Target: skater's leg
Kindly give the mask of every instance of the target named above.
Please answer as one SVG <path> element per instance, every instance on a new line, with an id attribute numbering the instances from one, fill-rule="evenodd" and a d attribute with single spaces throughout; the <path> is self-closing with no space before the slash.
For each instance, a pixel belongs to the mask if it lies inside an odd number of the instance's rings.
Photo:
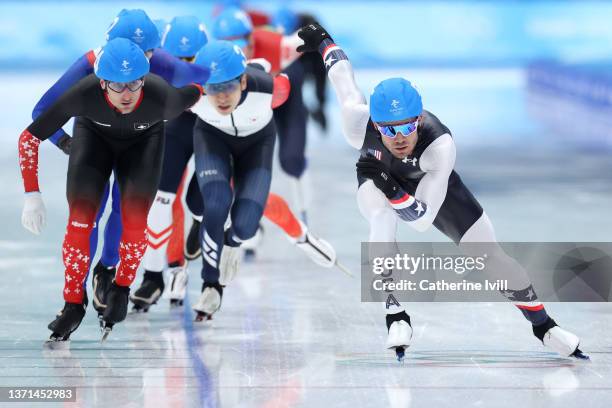
<path id="1" fill-rule="evenodd" d="M 118 258 L 118 240 L 115 235 L 120 234 L 121 226 L 120 220 L 116 219 L 118 211 L 119 201 L 117 186 L 113 182 L 112 191 L 113 197 L 111 214 L 107 222 L 104 234 L 104 246 L 101 257 L 99 261 L 93 270 L 92 286 L 93 292 L 93 306 L 100 314 L 106 306 L 106 294 L 115 275 Z M 111 185 L 109 181 L 105 187 L 104 193 L 98 213 L 96 221 L 96 227 L 92 235 L 96 235 L 96 244 L 97 242 L 97 228 L 106 206 L 111 190 Z M 95 248 L 94 246 L 90 256 L 90 263 L 95 255 Z"/>
<path id="2" fill-rule="evenodd" d="M 465 245 L 469 243 L 486 243 L 487 259 L 487 272 L 492 279 L 503 279 L 507 281 L 509 290 L 503 295 L 511 300 L 515 305 L 532 324 L 536 326 L 545 323 L 549 318 L 542 303 L 538 299 L 530 280 L 524 268 L 514 259 L 506 254 L 497 242 L 492 224 L 484 211 L 481 217 L 467 230 L 461 239 L 459 246 L 465 251 L 477 251 L 482 246 L 476 245 Z"/>
<path id="3" fill-rule="evenodd" d="M 280 196 L 274 193 L 269 193 L 264 210 L 264 216 L 284 231 L 290 241 L 303 251 L 318 265 L 326 267 L 333 267 L 336 263 L 336 254 L 334 248 L 326 241 L 317 237 L 310 232 L 306 225 L 298 220 L 289 207 L 286 201 Z"/>
<path id="4" fill-rule="evenodd" d="M 269 192 L 272 174 L 272 164 L 275 140 L 274 126 L 264 128 L 257 136 L 258 141 L 240 152 L 234 163 L 234 178 L 235 198 L 231 216 L 232 224 L 228 234 L 228 243 L 232 246 L 237 246 L 243 241 L 253 237 L 258 228 Z"/>
<path id="5" fill-rule="evenodd" d="M 156 196 L 148 215 L 147 221 L 148 245 L 143 260 L 143 266 L 145 271 L 142 283 L 130 296 L 136 311 L 141 309 L 145 311 L 160 298 L 165 288 L 163 276 L 163 271 L 170 262 L 169 251 L 172 238 L 176 232 L 174 226 L 178 223 L 182 224 L 182 207 L 180 201 L 182 181 L 185 167 L 192 153 L 192 140 L 191 131 L 193 124 L 185 129 L 183 116 L 170 123 L 166 130 L 161 177 Z M 172 259 L 177 263 L 176 268 L 184 262 L 182 258 L 183 244 L 179 242 L 179 259 Z M 183 226 L 181 224 L 178 229 L 181 236 L 179 240 L 182 241 Z M 186 134 L 180 133 L 181 129 Z"/>
<path id="6" fill-rule="evenodd" d="M 368 221 L 370 229 L 369 242 L 376 242 L 378 246 L 377 254 L 369 254 L 369 260 L 376 256 L 391 256 L 397 252 L 396 236 L 397 222 L 397 215 L 382 192 L 374 186 L 373 181 L 362 181 L 357 193 L 357 200 L 359 209 L 363 217 Z M 386 315 L 386 324 L 388 331 L 386 347 L 395 350 L 397 358 L 401 361 L 404 357 L 405 348 L 409 346 L 412 338 L 412 329 L 410 319 L 403 305 L 402 306 L 391 291 L 384 300 L 384 304 Z M 395 271 L 390 270 L 384 278 L 394 278 Z M 386 244 L 385 249 L 380 246 Z"/>
<path id="7" fill-rule="evenodd" d="M 487 259 L 487 273 L 494 279 L 503 279 L 508 281 L 508 290 L 503 292 L 504 296 L 514 303 L 517 308 L 521 311 L 525 318 L 531 322 L 534 335 L 547 346 L 564 356 L 571 356 L 582 359 L 589 359 L 578 348 L 580 341 L 578 337 L 572 333 L 559 327 L 553 319 L 548 316 L 543 304 L 539 301 L 529 278 L 523 267 L 514 259 L 506 254 L 497 243 L 492 224 L 484 211 L 482 216 L 465 232 L 459 244 L 467 252 L 477 250 L 483 246 L 465 245 L 469 243 L 486 243 Z"/>
<path id="8" fill-rule="evenodd" d="M 123 230 L 119 251 L 120 262 L 115 281 L 120 286 L 129 287 L 134 280 L 136 271 L 141 261 L 147 246 L 146 236 L 147 216 L 159 184 L 161 169 L 162 156 L 164 147 L 163 127 L 159 131 L 138 142 L 121 152 L 118 158 L 115 170 L 121 196 L 121 211 Z"/>
<path id="9" fill-rule="evenodd" d="M 116 267 L 119 260 L 119 256 L 118 249 L 122 230 L 119 187 L 117 182 L 115 179 L 112 184 L 112 201 L 111 212 L 107 221 L 104 232 L 104 244 L 100 261 L 104 267 L 111 268 Z"/>
<path id="10" fill-rule="evenodd" d="M 185 241 L 184 255 L 186 259 L 193 260 L 200 256 L 201 252 L 200 238 L 200 228 L 202 219 L 203 207 L 203 203 L 195 173 L 194 173 L 190 180 L 186 196 L 186 204 L 192 217 L 192 223 L 189 232 Z"/>
<path id="11" fill-rule="evenodd" d="M 270 192 L 267 199 L 263 215 L 269 220 L 280 228 L 290 237 L 298 240 L 304 236 L 305 232 L 297 218 L 293 213 L 284 199 L 280 195 Z"/>
<path id="12" fill-rule="evenodd" d="M 306 212 L 308 201 L 306 187 L 303 177 L 307 163 L 305 155 L 306 141 L 306 124 L 308 114 L 303 102 L 302 89 L 304 72 L 301 64 L 292 64 L 288 69 L 288 73 L 291 84 L 291 92 L 286 102 L 273 111 L 278 132 L 279 144 L 279 159 L 282 170 L 290 176 L 293 189 L 295 205 L 303 221 L 306 222 Z"/>
<path id="13" fill-rule="evenodd" d="M 115 173 L 121 196 L 121 210 L 123 231 L 119 248 L 120 263 L 113 282 L 107 294 L 107 304 L 103 316 L 103 322 L 105 330 L 104 339 L 114 324 L 125 319 L 127 312 L 129 291 L 147 246 L 146 236 L 147 216 L 155 195 L 159 182 L 164 144 L 163 133 L 165 128 L 159 127 L 157 131 L 125 148 L 119 153 L 116 162 Z"/>
<path id="14" fill-rule="evenodd" d="M 203 210 L 203 201 L 200 192 L 198 184 L 198 180 L 195 173 L 194 173 L 190 180 L 186 196 L 186 201 L 187 207 L 193 216 L 200 221 L 202 220 Z"/>
<path id="15" fill-rule="evenodd" d="M 225 248 L 220 260 L 219 268 L 221 276 L 220 280 L 221 284 L 226 284 L 234 278 L 238 270 L 242 251 L 239 247 L 245 242 L 253 238 L 260 227 L 260 222 L 269 191 L 271 179 L 271 171 L 275 138 L 272 124 L 253 136 L 255 141 L 250 141 L 250 146 L 240 146 L 240 151 L 234 157 L 234 181 L 235 197 L 231 212 L 231 226 L 226 233 Z M 253 240 L 247 243 L 247 248 L 252 249 Z"/>
<path id="16" fill-rule="evenodd" d="M 205 282 L 218 283 L 219 279 L 219 263 L 225 241 L 224 226 L 232 204 L 233 194 L 230 184 L 231 171 L 230 166 L 231 159 L 230 151 L 223 138 L 219 136 L 216 130 L 199 121 L 194 128 L 194 148 L 196 173 L 204 208 L 200 240 L 202 244 L 202 252 L 203 262 L 202 277 Z"/>
<path id="17" fill-rule="evenodd" d="M 361 214 L 368 222 L 370 230 L 368 240 L 370 242 L 375 242 L 379 245 L 378 249 L 385 253 L 369 254 L 369 260 L 376 256 L 394 255 L 397 251 L 396 237 L 397 225 L 397 215 L 382 192 L 376 188 L 372 181 L 369 180 L 362 183 L 359 187 L 357 194 L 357 202 Z M 385 302 L 385 308 L 388 314 L 400 313 L 406 309 L 392 298 L 390 302 Z M 380 247 L 385 244 L 385 248 Z"/>
<path id="18" fill-rule="evenodd" d="M 89 266 L 87 276 L 88 278 L 91 267 L 91 262 L 95 257 L 97 250 L 98 241 L 99 239 L 98 234 L 100 222 L 102 216 L 109 196 L 110 190 L 109 183 L 106 183 L 100 204 L 100 208 L 96 216 L 95 222 L 90 237 L 90 255 Z M 87 277 L 84 282 L 84 288 L 86 287 L 87 281 Z"/>
<path id="19" fill-rule="evenodd" d="M 162 170 L 158 189 L 152 206 L 147 218 L 148 247 L 143 262 L 144 270 L 154 272 L 162 272 L 167 263 L 166 254 L 170 237 L 173 231 L 173 206 L 175 201 L 180 204 L 180 197 L 176 201 L 177 194 L 187 163 L 192 153 L 192 137 L 190 131 L 187 135 L 171 133 L 171 129 L 183 129 L 175 124 L 175 125 L 166 130 Z M 185 141 L 182 139 L 187 139 L 188 146 L 184 147 Z"/>
<path id="20" fill-rule="evenodd" d="M 183 206 L 182 199 L 185 189 L 185 185 L 187 178 L 187 169 L 183 175 L 178 188 L 176 192 L 176 196 L 172 205 L 172 232 L 169 239 L 166 254 L 167 262 L 169 266 L 185 265 L 184 250 L 184 237 L 185 233 L 184 229 L 185 213 Z"/>
<path id="21" fill-rule="evenodd" d="M 229 230 L 227 243 L 231 246 L 239 246 L 241 242 L 253 237 L 259 225 L 268 196 L 271 180 L 271 169 L 264 167 L 252 167 L 244 163 L 240 163 L 236 165 L 236 174 L 235 179 L 236 195 L 234 204 L 232 207 L 231 216 L 232 224 Z"/>
<path id="22" fill-rule="evenodd" d="M 75 125 L 75 130 L 68 167 L 67 184 L 67 197 L 69 208 L 69 218 L 63 245 L 63 258 L 66 269 L 64 292 L 65 301 L 71 303 L 81 303 L 83 296 L 83 283 L 90 265 L 91 256 L 90 249 L 90 238 L 103 194 L 107 182 L 112 170 L 113 154 L 109 146 L 83 127 Z"/>

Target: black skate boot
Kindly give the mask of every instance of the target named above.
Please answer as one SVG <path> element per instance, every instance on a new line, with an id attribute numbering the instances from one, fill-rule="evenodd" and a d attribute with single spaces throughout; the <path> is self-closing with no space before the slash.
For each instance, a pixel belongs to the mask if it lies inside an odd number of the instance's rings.
<path id="1" fill-rule="evenodd" d="M 201 222 L 193 218 L 193 222 L 187 237 L 185 241 L 184 254 L 185 259 L 190 260 L 195 260 L 200 256 L 201 252 L 201 247 L 199 238 L 200 232 L 200 228 Z"/>
<path id="2" fill-rule="evenodd" d="M 193 308 L 196 313 L 195 321 L 198 322 L 212 320 L 212 315 L 220 309 L 223 295 L 223 286 L 219 283 L 210 283 L 204 282 L 202 286 L 202 291 L 197 303 L 193 305 Z"/>
<path id="3" fill-rule="evenodd" d="M 94 308 L 98 313 L 99 318 L 102 315 L 106 306 L 106 295 L 115 276 L 116 271 L 115 267 L 106 267 L 99 261 L 94 269 L 92 281 L 93 283 L 93 301 L 92 303 Z"/>
<path id="4" fill-rule="evenodd" d="M 159 272 L 145 271 L 144 277 L 141 286 L 130 296 L 130 300 L 134 303 L 133 310 L 136 312 L 142 311 L 147 312 L 151 305 L 155 304 L 162 295 L 165 287 L 163 279 L 163 273 Z"/>
<path id="5" fill-rule="evenodd" d="M 129 287 L 121 286 L 118 285 L 113 281 L 106 296 L 107 306 L 104 311 L 103 318 L 103 324 L 104 322 L 102 342 L 105 340 L 115 324 L 122 321 L 126 318 L 128 309 L 128 300 L 130 289 Z"/>
<path id="6" fill-rule="evenodd" d="M 87 293 L 85 292 L 82 304 L 70 303 L 66 302 L 63 308 L 52 322 L 48 325 L 48 329 L 53 331 L 48 342 L 67 341 L 72 333 L 78 328 L 85 315 L 86 309 L 88 302 Z"/>

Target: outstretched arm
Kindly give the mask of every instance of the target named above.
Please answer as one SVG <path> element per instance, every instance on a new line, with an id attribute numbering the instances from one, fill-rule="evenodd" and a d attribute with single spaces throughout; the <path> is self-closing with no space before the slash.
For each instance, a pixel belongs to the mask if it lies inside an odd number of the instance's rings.
<path id="1" fill-rule="evenodd" d="M 299 30 L 298 34 L 304 41 L 304 45 L 299 46 L 297 51 L 318 51 L 322 57 L 331 83 L 341 106 L 343 130 L 344 135 L 348 143 L 357 150 L 362 147 L 369 118 L 369 109 L 364 96 L 358 88 L 355 82 L 352 66 L 343 50 L 335 44 L 327 32 L 319 24 L 311 24 Z"/>
<path id="2" fill-rule="evenodd" d="M 22 225 L 28 230 L 35 234 L 39 235 L 46 223 L 46 211 L 41 197 L 38 180 L 38 156 L 39 146 L 42 141 L 50 137 L 72 117 L 80 114 L 83 106 L 77 84 L 62 95 L 47 109 L 34 120 L 27 129 L 22 132 L 19 138 L 18 147 L 19 164 L 24 186 L 26 192 L 22 217 Z"/>

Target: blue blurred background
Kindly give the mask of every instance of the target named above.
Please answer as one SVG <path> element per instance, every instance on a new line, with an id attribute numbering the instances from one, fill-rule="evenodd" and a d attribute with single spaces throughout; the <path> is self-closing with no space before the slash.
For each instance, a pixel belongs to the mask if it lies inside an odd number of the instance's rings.
<path id="1" fill-rule="evenodd" d="M 599 1 L 373 1 L 310 0 L 306 1 L 246 1 L 247 7 L 270 12 L 282 5 L 314 14 L 333 32 L 338 42 L 350 51 L 351 59 L 356 67 L 451 66 L 521 66 L 539 59 L 551 59 L 572 63 L 607 59 L 612 53 L 612 4 Z M 0 4 L 0 69 L 65 67 L 85 50 L 103 42 L 106 28 L 121 8 L 144 8 L 153 19 L 170 20 L 174 15 L 195 14 L 209 24 L 214 4 L 210 1 L 5 1 Z"/>
<path id="2" fill-rule="evenodd" d="M 536 132 L 554 132 L 573 144 L 589 148 L 609 147 L 612 107 L 612 81 L 609 75 L 612 50 L 612 3 L 601 1 L 374 1 L 311 0 L 307 1 L 259 1 L 241 2 L 248 8 L 270 13 L 282 6 L 316 15 L 346 50 L 356 68 L 367 70 L 413 70 L 407 75 L 418 84 L 421 77 L 418 70 L 461 69 L 444 77 L 458 88 L 457 99 L 471 104 L 474 94 L 471 89 L 490 85 L 478 99 L 483 105 L 497 107 L 484 116 L 469 112 L 459 115 L 469 121 L 482 120 L 488 127 L 504 121 L 499 140 L 506 141 L 508 134 L 517 139 Z M 153 20 L 169 21 L 175 15 L 195 14 L 210 26 L 214 6 L 235 2 L 190 1 L 3 1 L 0 5 L 0 70 L 12 72 L 62 70 L 86 51 L 103 44 L 105 31 L 116 14 L 123 8 L 144 8 Z M 488 132 L 465 127 L 462 121 L 454 121 L 455 110 L 450 109 L 450 121 L 468 132 L 468 140 L 488 141 Z M 434 86 L 422 90 L 436 108 L 442 108 L 446 99 L 435 94 Z M 481 75 L 480 69 L 497 69 L 498 75 Z M 363 76 L 364 93 L 374 85 Z M 467 69 L 474 69 L 475 76 L 464 76 Z M 586 118 L 581 121 L 564 119 L 577 116 Z M 527 123 L 526 118 L 533 119 L 535 123 Z"/>

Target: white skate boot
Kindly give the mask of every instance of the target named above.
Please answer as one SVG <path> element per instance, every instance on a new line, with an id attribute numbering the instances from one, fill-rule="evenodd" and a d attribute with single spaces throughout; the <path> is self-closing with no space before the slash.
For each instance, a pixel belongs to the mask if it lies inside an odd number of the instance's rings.
<path id="1" fill-rule="evenodd" d="M 290 239 L 296 246 L 307 254 L 312 261 L 321 266 L 328 268 L 334 267 L 336 264 L 336 252 L 332 245 L 326 241 L 315 236 L 309 232 L 305 224 L 300 222 L 303 231 L 305 231 L 305 240 L 301 242 L 295 239 Z"/>
<path id="2" fill-rule="evenodd" d="M 171 280 L 168 289 L 168 295 L 170 302 L 171 307 L 176 306 L 182 306 L 185 295 L 188 282 L 188 276 L 186 268 L 186 264 L 181 266 L 174 267 L 169 270 Z"/>
<path id="3" fill-rule="evenodd" d="M 403 361 L 405 354 L 405 349 L 409 348 L 413 332 L 411 325 L 410 318 L 404 310 L 402 312 L 394 314 L 386 314 L 386 322 L 388 330 L 388 336 L 386 346 L 389 349 L 394 349 L 396 353 L 396 356 L 399 362 Z"/>
<path id="4" fill-rule="evenodd" d="M 239 268 L 240 260 L 242 256 L 242 251 L 241 247 L 234 247 L 225 245 L 223 248 L 219 265 L 219 281 L 221 285 L 225 286 L 234 279 L 236 275 Z"/>
<path id="5" fill-rule="evenodd" d="M 193 306 L 193 310 L 197 313 L 195 320 L 197 322 L 208 320 L 212 320 L 212 315 L 220 309 L 222 300 L 223 288 L 219 283 L 210 283 L 204 282 L 202 288 L 201 294 L 197 302 Z"/>
<path id="6" fill-rule="evenodd" d="M 589 360 L 590 358 L 582 352 L 579 348 L 580 339 L 574 334 L 559 327 L 553 319 L 549 317 L 547 321 L 543 324 L 538 326 L 533 326 L 533 334 L 542 341 L 545 346 L 555 351 L 564 357 L 572 357 L 584 360 Z"/>

